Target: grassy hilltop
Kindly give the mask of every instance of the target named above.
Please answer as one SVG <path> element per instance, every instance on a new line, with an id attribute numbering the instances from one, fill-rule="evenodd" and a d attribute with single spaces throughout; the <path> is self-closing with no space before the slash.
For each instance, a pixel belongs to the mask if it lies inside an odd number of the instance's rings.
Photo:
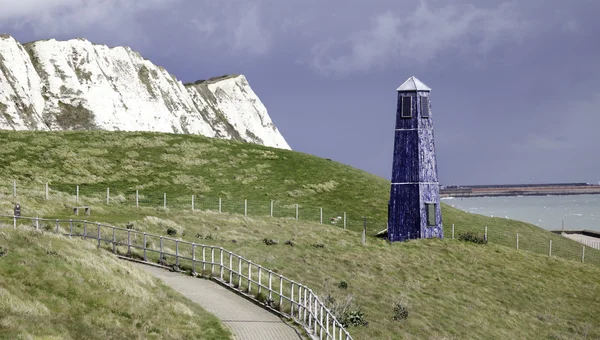
<path id="1" fill-rule="evenodd" d="M 334 304 L 346 306 L 370 324 L 348 328 L 355 339 L 393 339 L 404 338 L 447 339 L 457 338 L 490 339 L 504 338 L 525 339 L 540 338 L 563 339 L 600 337 L 600 253 L 586 248 L 585 264 L 579 263 L 582 245 L 526 223 L 471 214 L 443 205 L 446 240 L 418 240 L 394 244 L 369 236 L 365 247 L 360 244 L 361 216 L 369 216 L 369 235 L 385 227 L 389 181 L 332 161 L 300 153 L 196 136 L 148 133 L 94 132 L 0 132 L 0 158 L 0 212 L 12 213 L 12 180 L 16 179 L 24 216 L 73 217 L 71 206 L 85 204 L 92 206 L 92 220 L 123 226 L 129 222 L 137 230 L 166 236 L 167 229 L 176 230 L 176 237 L 199 243 L 219 245 L 307 285 Z M 482 232 L 487 225 L 490 243 L 479 245 L 450 239 L 452 223 L 458 233 L 468 231 Z M 338 216 L 345 210 L 348 215 L 348 230 L 318 222 L 318 207 L 323 207 L 325 217 Z M 275 200 L 280 218 L 268 218 L 270 200 Z M 407 319 L 393 320 L 398 305 L 408 312 Z M 214 198 L 223 197 L 224 211 L 235 213 L 217 213 Z M 190 198 L 193 193 L 198 198 L 196 207 L 212 211 L 191 211 Z M 80 185 L 81 203 L 74 202 L 74 185 Z M 140 208 L 135 208 L 135 189 L 143 195 Z M 243 198 L 248 199 L 249 217 L 243 217 Z M 300 221 L 293 218 L 295 202 L 300 204 Z M 50 183 L 50 200 L 44 200 L 44 185 Z M 547 257 L 547 245 L 553 240 L 553 257 Z M 162 208 L 163 192 L 168 194 L 168 209 Z M 514 249 L 517 231 L 520 239 L 520 248 L 528 251 Z M 106 187 L 110 187 L 111 203 L 106 205 Z M 278 241 L 275 245 L 264 244 L 264 238 Z M 285 245 L 285 241 L 292 241 L 294 246 Z"/>

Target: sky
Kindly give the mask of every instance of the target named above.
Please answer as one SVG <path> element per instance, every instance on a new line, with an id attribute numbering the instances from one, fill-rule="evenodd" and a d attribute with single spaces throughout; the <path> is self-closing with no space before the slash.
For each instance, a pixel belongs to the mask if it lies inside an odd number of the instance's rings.
<path id="1" fill-rule="evenodd" d="M 85 38 L 97 44 L 129 46 L 156 64 L 164 67 L 184 83 L 226 74 L 244 74 L 292 149 L 341 162 L 385 178 L 391 179 L 397 87 L 412 75 L 431 87 L 431 114 L 434 124 L 439 181 L 441 185 L 564 182 L 600 183 L 600 22 L 600 0 L 540 0 L 518 1 L 466 0 L 85 0 L 0 0 L 0 33 L 8 33 L 21 42 L 52 38 L 60 39 Z"/>

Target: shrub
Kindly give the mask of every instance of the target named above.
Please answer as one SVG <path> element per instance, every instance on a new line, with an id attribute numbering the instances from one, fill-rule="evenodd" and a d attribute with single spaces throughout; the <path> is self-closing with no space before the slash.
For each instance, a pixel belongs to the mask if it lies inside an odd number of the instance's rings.
<path id="1" fill-rule="evenodd" d="M 293 247 L 294 245 L 294 243 L 290 240 L 288 240 L 283 244 L 288 245 Z"/>
<path id="2" fill-rule="evenodd" d="M 126 229 L 130 230 L 134 229 L 134 224 L 132 222 L 128 222 L 126 225 Z"/>
<path id="3" fill-rule="evenodd" d="M 484 236 L 470 232 L 466 232 L 464 233 L 460 233 L 458 236 L 458 240 L 475 243 L 478 244 L 487 244 L 487 240 Z"/>
<path id="4" fill-rule="evenodd" d="M 266 245 L 274 245 L 278 244 L 278 242 L 271 239 L 264 238 L 263 241 Z"/>
<path id="5" fill-rule="evenodd" d="M 175 236 L 177 234 L 177 230 L 171 227 L 168 227 L 167 230 L 167 234 L 170 236 Z"/>
<path id="6" fill-rule="evenodd" d="M 4 248 L 0 246 L 0 257 L 6 256 L 8 253 L 8 249 Z"/>
<path id="7" fill-rule="evenodd" d="M 313 244 L 312 246 L 316 248 L 323 248 L 325 247 L 324 244 L 319 243 L 317 244 Z"/>
<path id="8" fill-rule="evenodd" d="M 355 326 L 353 327 L 362 326 L 368 326 L 368 322 L 366 321 L 365 316 L 360 307 L 348 310 L 342 315 L 340 319 L 340 323 L 345 327 Z"/>
<path id="9" fill-rule="evenodd" d="M 339 288 L 343 289 L 347 289 L 348 287 L 348 283 L 346 281 L 342 280 L 341 282 L 340 280 L 339 287 Z"/>
<path id="10" fill-rule="evenodd" d="M 399 303 L 395 305 L 394 309 L 393 320 L 403 320 L 407 318 L 408 316 L 408 311 L 407 307 L 402 304 Z"/>

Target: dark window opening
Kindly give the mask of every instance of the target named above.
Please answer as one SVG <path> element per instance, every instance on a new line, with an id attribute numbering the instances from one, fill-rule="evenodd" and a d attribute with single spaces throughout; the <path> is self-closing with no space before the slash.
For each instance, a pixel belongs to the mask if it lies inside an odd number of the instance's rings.
<path id="1" fill-rule="evenodd" d="M 436 220 L 436 204 L 434 203 L 426 203 L 427 221 L 427 225 L 430 226 L 435 226 L 437 225 Z"/>
<path id="2" fill-rule="evenodd" d="M 402 118 L 411 118 L 412 116 L 412 97 L 408 96 L 402 96 L 401 115 Z"/>
<path id="3" fill-rule="evenodd" d="M 430 113 L 429 110 L 429 101 L 428 97 L 421 96 L 423 97 L 419 98 L 421 99 L 421 117 L 424 118 L 429 118 Z"/>

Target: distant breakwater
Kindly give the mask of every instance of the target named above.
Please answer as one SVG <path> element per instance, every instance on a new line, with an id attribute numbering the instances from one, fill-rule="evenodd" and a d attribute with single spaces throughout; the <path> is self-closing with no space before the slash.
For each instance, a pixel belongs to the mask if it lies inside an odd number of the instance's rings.
<path id="1" fill-rule="evenodd" d="M 600 194 L 600 185 L 592 185 L 585 183 L 573 183 L 571 184 L 546 184 L 524 185 L 493 185 L 487 186 L 483 185 L 473 186 L 445 186 L 440 188 L 440 197 L 444 198 L 451 197 L 486 197 L 509 196 L 536 196 L 559 195 L 581 195 Z"/>

